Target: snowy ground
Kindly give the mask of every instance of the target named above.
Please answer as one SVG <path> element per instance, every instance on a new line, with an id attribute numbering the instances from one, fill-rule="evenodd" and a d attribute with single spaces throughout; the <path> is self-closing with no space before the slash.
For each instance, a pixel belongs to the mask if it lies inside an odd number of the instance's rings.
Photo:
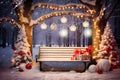
<path id="1" fill-rule="evenodd" d="M 39 69 L 39 65 L 36 63 L 34 63 L 33 68 L 32 70 L 24 72 L 18 72 L 14 70 L 9 68 L 10 66 L 10 58 L 12 54 L 12 50 L 11 49 L 7 47 L 8 48 L 2 49 L 4 48 L 0 48 L 0 80 L 120 80 L 120 69 L 117 69 L 113 71 L 107 72 L 102 73 L 104 74 L 92 73 L 91 73 L 88 71 L 82 73 L 74 72 L 76 71 L 64 72 L 40 72 Z M 33 50 L 38 50 L 36 49 L 38 48 L 35 49 Z M 35 52 L 37 51 L 33 51 Z"/>

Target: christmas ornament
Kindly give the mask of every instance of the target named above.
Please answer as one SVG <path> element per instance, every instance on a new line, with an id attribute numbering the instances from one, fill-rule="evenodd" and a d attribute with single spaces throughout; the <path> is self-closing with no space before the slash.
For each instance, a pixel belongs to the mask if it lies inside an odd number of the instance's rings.
<path id="1" fill-rule="evenodd" d="M 12 47 L 13 50 L 15 51 L 17 48 L 16 47 Z"/>
<path id="2" fill-rule="evenodd" d="M 93 73 L 97 71 L 97 69 L 96 65 L 90 65 L 88 69 L 89 72 Z"/>
<path id="3" fill-rule="evenodd" d="M 24 72 L 24 70 L 20 68 L 18 71 L 20 72 Z"/>
<path id="4" fill-rule="evenodd" d="M 105 59 L 100 59 L 97 64 L 97 69 L 99 69 L 106 72 L 109 71 L 111 64 L 110 65 L 109 60 Z"/>
<path id="5" fill-rule="evenodd" d="M 100 69 L 98 69 L 97 72 L 98 74 L 102 74 L 104 72 Z"/>
<path id="6" fill-rule="evenodd" d="M 25 68 L 29 70 L 32 69 L 32 65 L 29 63 L 28 64 L 27 63 L 25 67 L 27 67 Z"/>
<path id="7" fill-rule="evenodd" d="M 31 66 L 32 62 L 32 60 L 30 52 L 30 47 L 29 49 L 30 46 L 27 40 L 26 34 L 25 31 L 24 26 L 21 26 L 19 33 L 17 37 L 17 41 L 16 41 L 14 50 L 15 50 L 11 59 L 11 64 L 12 64 L 11 68 L 15 68 L 20 72 L 24 72 L 26 69 L 25 68 L 29 69 L 28 70 L 32 68 L 32 64 Z M 29 63 L 31 64 L 28 64 Z"/>
<path id="8" fill-rule="evenodd" d="M 109 53 L 110 49 L 108 46 L 106 49 L 105 47 L 106 52 Z"/>
<path id="9" fill-rule="evenodd" d="M 42 30 L 46 30 L 47 28 L 47 24 L 43 23 L 42 23 L 40 27 Z"/>
<path id="10" fill-rule="evenodd" d="M 24 56 L 26 54 L 22 51 L 21 51 L 18 53 L 20 56 Z"/>
<path id="11" fill-rule="evenodd" d="M 50 26 L 51 31 L 52 30 L 56 30 L 57 29 L 57 25 L 54 23 L 53 22 Z"/>
<path id="12" fill-rule="evenodd" d="M 64 15 L 61 19 L 62 24 L 63 23 L 67 23 L 67 19 Z"/>

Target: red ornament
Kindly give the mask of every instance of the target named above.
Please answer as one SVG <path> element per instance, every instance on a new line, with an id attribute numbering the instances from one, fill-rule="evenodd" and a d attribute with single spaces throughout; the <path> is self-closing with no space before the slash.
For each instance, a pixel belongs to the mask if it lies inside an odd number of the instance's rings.
<path id="1" fill-rule="evenodd" d="M 18 71 L 20 72 L 24 72 L 24 70 L 20 68 Z"/>
<path id="2" fill-rule="evenodd" d="M 117 54 L 115 53 L 111 53 L 112 57 L 117 57 Z"/>
<path id="3" fill-rule="evenodd" d="M 102 70 L 98 69 L 97 72 L 98 74 L 102 74 L 104 72 Z"/>
<path id="4" fill-rule="evenodd" d="M 116 45 L 115 41 L 114 43 L 113 41 L 110 45 L 113 47 L 117 46 Z"/>
<path id="5" fill-rule="evenodd" d="M 32 65 L 29 63 L 28 64 L 27 63 L 25 67 L 27 67 L 25 68 L 29 70 L 32 69 Z"/>
<path id="6" fill-rule="evenodd" d="M 20 56 L 24 56 L 26 54 L 22 51 L 21 51 L 18 53 Z"/>
<path id="7" fill-rule="evenodd" d="M 111 66 L 109 71 L 113 71 L 114 67 L 113 69 L 113 66 Z"/>
<path id="8" fill-rule="evenodd" d="M 12 47 L 12 48 L 14 51 L 18 49 L 16 47 Z"/>
<path id="9" fill-rule="evenodd" d="M 28 55 L 31 55 L 30 52 L 27 52 Z"/>
<path id="10" fill-rule="evenodd" d="M 108 46 L 106 49 L 105 49 L 108 54 L 110 50 L 110 49 Z"/>

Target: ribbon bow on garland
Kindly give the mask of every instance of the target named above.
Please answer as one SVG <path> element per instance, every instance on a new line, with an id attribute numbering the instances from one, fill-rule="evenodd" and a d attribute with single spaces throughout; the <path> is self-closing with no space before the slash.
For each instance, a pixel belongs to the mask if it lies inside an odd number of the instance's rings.
<path id="1" fill-rule="evenodd" d="M 75 49 L 73 54 L 71 58 L 71 60 L 82 60 L 79 58 L 83 56 L 82 55 L 88 56 L 92 56 L 92 50 L 94 49 L 92 45 L 89 46 L 84 50 L 79 49 Z M 80 57 L 80 55 L 81 55 L 81 56 Z"/>

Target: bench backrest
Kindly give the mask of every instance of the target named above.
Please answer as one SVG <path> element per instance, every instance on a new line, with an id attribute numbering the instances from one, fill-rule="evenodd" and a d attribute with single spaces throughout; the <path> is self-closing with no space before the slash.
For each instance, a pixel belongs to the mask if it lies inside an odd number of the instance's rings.
<path id="1" fill-rule="evenodd" d="M 79 49 L 83 50 L 86 48 L 84 47 L 39 47 L 39 52 L 37 61 L 71 61 L 71 58 L 73 54 L 75 49 Z"/>

